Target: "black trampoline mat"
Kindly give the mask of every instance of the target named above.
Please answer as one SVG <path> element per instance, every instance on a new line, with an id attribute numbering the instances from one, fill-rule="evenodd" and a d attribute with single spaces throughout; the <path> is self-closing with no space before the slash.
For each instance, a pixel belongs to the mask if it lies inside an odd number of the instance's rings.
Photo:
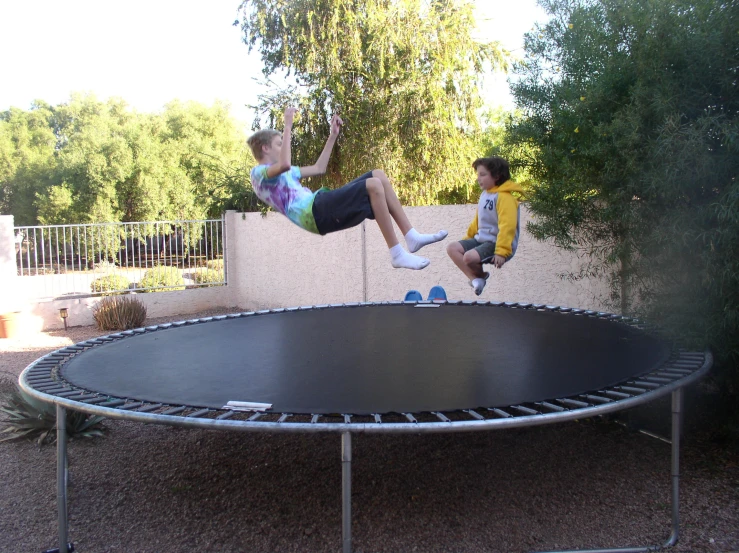
<path id="1" fill-rule="evenodd" d="M 204 322 L 143 333 L 91 348 L 77 355 L 61 368 L 63 377 L 73 385 L 107 395 L 165 404 L 221 408 L 231 400 L 272 404 L 272 411 L 297 414 L 355 414 L 412 413 L 509 406 L 569 396 L 602 389 L 653 370 L 666 360 L 670 352 L 662 342 L 628 325 L 589 316 L 495 306 L 442 304 L 435 306 L 369 305 L 276 312 Z"/>

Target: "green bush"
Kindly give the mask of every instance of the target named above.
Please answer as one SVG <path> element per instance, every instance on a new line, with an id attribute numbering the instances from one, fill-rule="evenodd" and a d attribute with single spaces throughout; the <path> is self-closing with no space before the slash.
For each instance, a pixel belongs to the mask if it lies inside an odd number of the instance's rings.
<path id="1" fill-rule="evenodd" d="M 222 270 L 205 269 L 201 269 L 194 273 L 193 274 L 193 278 L 196 283 L 202 285 L 207 285 L 211 286 L 223 283 L 224 278 Z"/>
<path id="2" fill-rule="evenodd" d="M 221 259 L 214 259 L 207 261 L 206 266 L 209 269 L 222 272 L 224 269 L 224 261 L 221 257 Z"/>
<path id="3" fill-rule="evenodd" d="M 145 321 L 147 312 L 144 304 L 137 297 L 130 296 L 114 296 L 103 298 L 93 309 L 93 317 L 96 322 L 98 328 L 105 331 L 112 330 L 123 330 L 141 327 Z"/>
<path id="4" fill-rule="evenodd" d="M 185 290 L 185 285 L 184 280 L 179 270 L 175 267 L 162 266 L 158 266 L 146 271 L 143 277 L 138 284 L 139 288 L 168 288 L 159 290 L 154 289 L 148 290 L 140 290 L 143 292 L 156 292 L 172 290 Z"/>
<path id="5" fill-rule="evenodd" d="M 129 288 L 130 282 L 127 278 L 121 275 L 111 274 L 95 279 L 91 284 L 91 292 L 106 295 L 123 294 Z"/>

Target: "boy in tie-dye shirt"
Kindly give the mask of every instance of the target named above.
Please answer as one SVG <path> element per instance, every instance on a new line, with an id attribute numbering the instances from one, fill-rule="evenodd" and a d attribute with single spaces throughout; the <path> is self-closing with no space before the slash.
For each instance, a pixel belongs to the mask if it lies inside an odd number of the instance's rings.
<path id="1" fill-rule="evenodd" d="M 448 235 L 443 229 L 435 234 L 420 234 L 412 227 L 386 174 L 381 170 L 373 170 L 334 190 L 323 188 L 314 193 L 299 182 L 301 178 L 320 175 L 325 173 L 331 153 L 343 123 L 340 117 L 334 115 L 331 120 L 329 137 L 321 154 L 314 165 L 302 167 L 291 166 L 291 131 L 296 108 L 287 107 L 284 114 L 284 129 L 282 133 L 271 129 L 259 131 L 249 138 L 248 143 L 259 164 L 251 170 L 252 187 L 259 198 L 274 209 L 286 216 L 295 224 L 308 231 L 323 235 L 352 227 L 367 219 L 376 220 L 388 246 L 392 265 L 397 268 L 422 269 L 429 265 L 429 260 L 412 254 L 424 246 L 442 240 Z M 392 223 L 393 219 L 403 233 L 409 252 L 398 243 Z"/>

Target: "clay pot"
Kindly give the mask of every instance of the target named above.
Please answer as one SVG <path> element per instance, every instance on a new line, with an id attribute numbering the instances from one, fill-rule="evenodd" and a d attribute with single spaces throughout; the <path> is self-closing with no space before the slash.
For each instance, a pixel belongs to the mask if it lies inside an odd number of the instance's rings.
<path id="1" fill-rule="evenodd" d="M 14 338 L 20 333 L 20 324 L 21 312 L 9 312 L 7 313 L 0 314 L 0 338 Z"/>

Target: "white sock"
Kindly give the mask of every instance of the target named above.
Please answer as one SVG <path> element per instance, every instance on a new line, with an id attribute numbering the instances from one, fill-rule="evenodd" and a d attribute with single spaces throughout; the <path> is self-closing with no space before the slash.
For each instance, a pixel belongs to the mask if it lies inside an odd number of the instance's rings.
<path id="1" fill-rule="evenodd" d="M 445 230 L 441 230 L 435 234 L 424 234 L 418 233 L 413 227 L 405 236 L 406 243 L 408 247 L 409 252 L 414 253 L 424 246 L 444 239 L 449 233 Z"/>
<path id="2" fill-rule="evenodd" d="M 399 268 L 405 268 L 417 270 L 425 268 L 429 263 L 428 259 L 407 253 L 400 244 L 397 244 L 390 249 L 392 267 Z"/>
<path id="3" fill-rule="evenodd" d="M 470 281 L 470 285 L 473 287 L 474 291 L 477 296 L 481 295 L 482 292 L 486 284 L 489 273 L 486 272 L 484 278 L 476 278 Z"/>

